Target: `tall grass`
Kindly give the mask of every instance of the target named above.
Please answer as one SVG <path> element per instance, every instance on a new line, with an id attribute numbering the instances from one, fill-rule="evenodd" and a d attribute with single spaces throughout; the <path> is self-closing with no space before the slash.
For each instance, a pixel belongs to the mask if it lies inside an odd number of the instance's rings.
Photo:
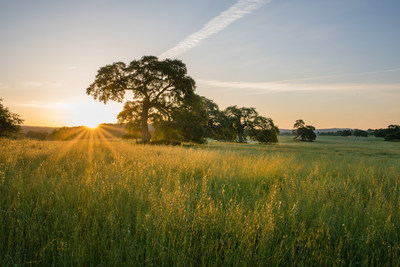
<path id="1" fill-rule="evenodd" d="M 222 144 L 211 143 L 201 147 L 173 147 L 138 145 L 118 141 L 86 140 L 68 142 L 0 141 L 0 265 L 104 265 L 108 266 L 135 265 L 300 265 L 400 265 L 400 162 L 399 144 L 370 141 L 346 140 L 344 145 L 336 138 L 325 138 L 317 143 L 295 143 L 286 138 L 277 146 Z"/>

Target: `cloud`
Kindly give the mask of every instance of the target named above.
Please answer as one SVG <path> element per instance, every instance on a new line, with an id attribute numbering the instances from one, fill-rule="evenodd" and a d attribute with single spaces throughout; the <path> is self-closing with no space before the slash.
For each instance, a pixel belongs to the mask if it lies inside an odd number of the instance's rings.
<path id="1" fill-rule="evenodd" d="M 282 82 L 289 82 L 298 81 L 315 80 L 319 80 L 323 79 L 332 78 L 349 77 L 366 75 L 379 74 L 385 73 L 400 72 L 400 68 L 394 68 L 392 69 L 380 70 L 365 72 L 353 73 L 341 74 L 337 74 L 321 76 L 311 77 L 295 79 L 285 80 L 279 81 Z"/>
<path id="2" fill-rule="evenodd" d="M 190 35 L 174 47 L 162 53 L 158 58 L 174 58 L 200 44 L 201 41 L 218 32 L 222 30 L 228 26 L 233 22 L 241 18 L 262 6 L 265 2 L 269 2 L 272 0 L 240 0 L 236 2 L 236 3 L 203 26 L 203 28 L 196 32 Z"/>
<path id="3" fill-rule="evenodd" d="M 223 88 L 230 90 L 247 90 L 246 92 L 258 93 L 277 92 L 304 91 L 333 91 L 376 90 L 400 90 L 400 84 L 392 83 L 394 84 L 381 84 L 347 83 L 325 84 L 318 84 L 312 83 L 308 84 L 304 83 L 296 83 L 274 82 L 240 82 L 238 81 L 230 82 L 214 80 L 200 79 L 196 79 L 197 83 L 209 86 Z"/>
<path id="4" fill-rule="evenodd" d="M 13 106 L 35 108 L 54 109 L 62 109 L 67 107 L 67 105 L 66 103 L 56 102 L 45 102 L 31 101 L 33 102 L 25 103 L 20 103 Z"/>
<path id="5" fill-rule="evenodd" d="M 24 82 L 21 84 L 25 87 L 34 88 L 38 88 L 43 86 L 45 84 L 41 82 L 36 82 L 30 81 L 28 82 Z"/>
<path id="6" fill-rule="evenodd" d="M 27 82 L 22 82 L 22 85 L 27 88 L 33 88 L 48 87 L 61 87 L 65 85 L 61 83 L 49 82 L 41 82 L 33 81 L 29 81 Z"/>

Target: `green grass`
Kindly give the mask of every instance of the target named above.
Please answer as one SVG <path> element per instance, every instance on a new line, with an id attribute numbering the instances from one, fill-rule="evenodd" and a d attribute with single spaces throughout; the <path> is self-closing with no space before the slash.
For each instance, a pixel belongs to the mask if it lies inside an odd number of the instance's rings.
<path id="1" fill-rule="evenodd" d="M 134 265 L 215 265 L 400 265 L 400 143 L 392 143 L 373 138 L 318 137 L 317 142 L 295 142 L 289 137 L 281 137 L 279 145 L 212 143 L 196 147 L 176 147 L 137 145 L 122 141 L 86 140 L 66 142 L 49 142 L 0 140 L 0 266 L 23 265 L 46 265 L 69 266 L 96 265 L 111 266 Z"/>

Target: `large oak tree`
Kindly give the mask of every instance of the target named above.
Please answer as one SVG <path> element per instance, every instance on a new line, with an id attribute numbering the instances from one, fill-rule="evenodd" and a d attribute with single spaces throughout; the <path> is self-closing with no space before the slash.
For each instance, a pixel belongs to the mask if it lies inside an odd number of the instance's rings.
<path id="1" fill-rule="evenodd" d="M 195 81 L 188 75 L 186 66 L 182 61 L 169 59 L 161 60 L 154 56 L 145 56 L 138 60 L 134 60 L 128 65 L 122 62 L 117 62 L 100 68 L 93 83 L 88 87 L 86 92 L 95 99 L 106 104 L 110 100 L 121 102 L 124 100 L 126 91 L 132 91 L 133 95 L 133 99 L 125 104 L 124 110 L 119 114 L 119 120 L 132 123 L 133 124 L 140 125 L 142 141 L 147 143 L 151 138 L 148 127 L 148 123 L 157 116 L 168 116 L 169 113 L 189 99 L 193 98 L 195 87 Z"/>

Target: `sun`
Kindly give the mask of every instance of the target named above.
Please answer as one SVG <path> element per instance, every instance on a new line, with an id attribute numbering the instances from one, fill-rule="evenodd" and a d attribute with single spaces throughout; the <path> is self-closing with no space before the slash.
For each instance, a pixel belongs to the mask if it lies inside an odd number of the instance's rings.
<path id="1" fill-rule="evenodd" d="M 93 130 L 99 127 L 100 124 L 95 122 L 91 123 L 86 123 L 85 127 L 86 127 Z"/>

